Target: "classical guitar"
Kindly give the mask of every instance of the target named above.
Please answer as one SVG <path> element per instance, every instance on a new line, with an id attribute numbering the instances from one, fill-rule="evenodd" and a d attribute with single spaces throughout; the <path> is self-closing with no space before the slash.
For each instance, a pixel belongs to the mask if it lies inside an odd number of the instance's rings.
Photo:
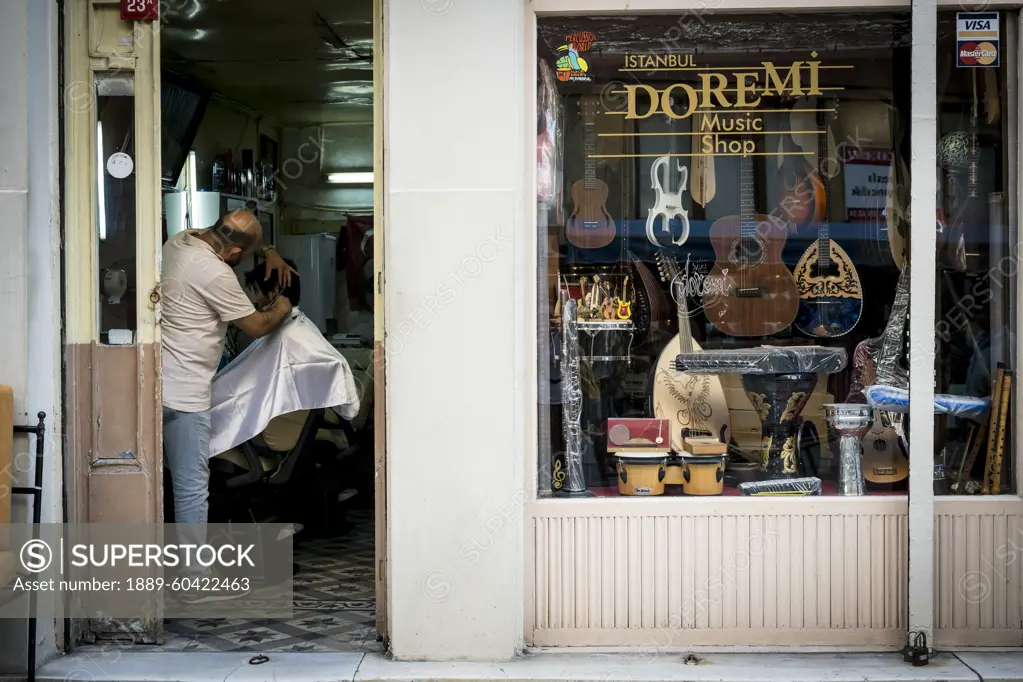
<path id="1" fill-rule="evenodd" d="M 715 438 L 726 444 L 730 441 L 730 417 L 723 387 L 719 377 L 712 375 L 679 374 L 675 370 L 675 362 L 678 354 L 700 351 L 701 347 L 693 338 L 689 320 L 687 281 L 673 257 L 661 252 L 655 256 L 662 281 L 668 282 L 676 302 L 679 333 L 660 353 L 656 366 L 653 390 L 654 415 L 671 421 L 671 449 L 679 453 L 683 452 L 683 439 L 693 437 Z"/>
<path id="2" fill-rule="evenodd" d="M 605 207 L 609 191 L 607 184 L 596 177 L 596 162 L 593 157 L 596 150 L 595 120 L 598 108 L 598 98 L 588 96 L 583 98 L 581 106 L 585 136 L 585 151 L 584 178 L 575 182 L 570 190 L 574 209 L 567 222 L 566 235 L 569 242 L 580 248 L 600 248 L 608 245 L 613 241 L 616 231 L 614 221 Z"/>
<path id="3" fill-rule="evenodd" d="M 786 240 L 787 226 L 780 218 L 755 213 L 754 176 L 751 157 L 745 155 L 741 161 L 740 185 L 741 207 L 740 215 L 718 219 L 711 226 L 709 236 L 715 252 L 715 264 L 707 278 L 704 300 L 706 316 L 716 328 L 725 334 L 742 337 L 767 336 L 781 331 L 791 324 L 798 310 L 799 293 L 792 275 L 782 262 L 782 252 Z M 744 144 L 750 139 L 744 134 Z"/>
<path id="4" fill-rule="evenodd" d="M 827 126 L 822 111 L 818 115 L 818 179 L 824 188 L 817 237 L 800 258 L 793 272 L 798 287 L 800 299 L 795 325 L 804 334 L 818 338 L 835 338 L 849 333 L 858 323 L 862 310 L 862 286 L 854 264 L 843 249 L 830 238 L 827 211 L 827 195 L 826 170 L 828 162 L 827 145 Z"/>

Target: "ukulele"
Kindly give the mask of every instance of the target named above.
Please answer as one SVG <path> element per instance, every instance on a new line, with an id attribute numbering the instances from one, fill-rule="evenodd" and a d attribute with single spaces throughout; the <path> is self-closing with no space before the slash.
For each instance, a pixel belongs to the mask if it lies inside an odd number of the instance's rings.
<path id="1" fill-rule="evenodd" d="M 596 146 L 595 118 L 598 106 L 598 98 L 588 96 L 583 98 L 581 105 L 585 135 L 585 165 L 584 178 L 572 184 L 571 193 L 574 209 L 567 222 L 566 235 L 569 242 L 580 248 L 601 248 L 611 243 L 615 236 L 615 225 L 606 207 L 609 190 L 606 183 L 596 177 L 596 162 L 593 157 Z"/>
<path id="2" fill-rule="evenodd" d="M 612 295 L 610 283 L 607 279 L 603 284 L 604 289 L 603 293 L 602 312 L 602 316 L 604 320 L 614 320 L 616 316 L 615 313 L 614 298 Z"/>
<path id="3" fill-rule="evenodd" d="M 909 269 L 907 266 L 900 275 L 891 312 L 885 329 L 881 336 L 865 340 L 857 345 L 853 355 L 854 377 L 854 387 L 860 390 L 875 383 L 901 388 L 908 388 L 908 373 L 900 364 L 902 341 L 909 302 Z M 862 439 L 863 453 L 863 472 L 865 480 L 875 483 L 894 483 L 907 478 L 909 464 L 906 454 L 908 450 L 904 427 L 904 415 L 875 409 L 873 427 Z"/>
<path id="4" fill-rule="evenodd" d="M 822 111 L 818 115 L 818 178 L 824 189 L 817 239 L 809 246 L 797 263 L 794 272 L 800 298 L 795 327 L 808 336 L 820 338 L 836 338 L 849 333 L 857 324 L 861 316 L 863 301 L 862 286 L 854 264 L 843 249 L 830 238 L 827 211 L 827 187 L 825 170 L 828 162 L 826 125 Z"/>
<path id="5" fill-rule="evenodd" d="M 742 337 L 767 336 L 781 331 L 792 323 L 798 311 L 799 293 L 792 275 L 781 260 L 788 228 L 780 218 L 755 213 L 754 176 L 751 157 L 743 156 L 741 163 L 741 215 L 718 219 L 710 226 L 709 237 L 715 252 L 715 265 L 706 279 L 705 312 L 712 325 L 725 334 Z M 749 140 L 748 135 L 743 134 L 743 144 Z"/>
<path id="6" fill-rule="evenodd" d="M 730 417 L 722 383 L 716 375 L 696 375 L 676 372 L 675 365 L 678 353 L 689 353 L 703 350 L 692 337 L 689 317 L 686 280 L 673 257 L 661 252 L 655 256 L 662 281 L 668 282 L 676 302 L 679 333 L 662 351 L 657 360 L 653 390 L 653 401 L 656 416 L 671 421 L 671 449 L 678 453 L 683 452 L 683 440 L 692 437 L 715 438 L 726 444 L 730 442 Z"/>

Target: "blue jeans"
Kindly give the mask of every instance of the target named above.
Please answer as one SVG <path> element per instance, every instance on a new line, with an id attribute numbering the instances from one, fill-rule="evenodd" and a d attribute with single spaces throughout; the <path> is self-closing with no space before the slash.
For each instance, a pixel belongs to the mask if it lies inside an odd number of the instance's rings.
<path id="1" fill-rule="evenodd" d="M 179 537 L 179 541 L 200 545 L 206 542 L 206 525 L 208 520 L 209 476 L 208 456 L 211 434 L 211 411 L 195 412 L 183 412 L 163 406 L 163 431 L 165 467 L 169 469 L 172 479 L 175 520 L 176 524 L 189 524 L 188 528 L 179 528 L 188 539 Z"/>

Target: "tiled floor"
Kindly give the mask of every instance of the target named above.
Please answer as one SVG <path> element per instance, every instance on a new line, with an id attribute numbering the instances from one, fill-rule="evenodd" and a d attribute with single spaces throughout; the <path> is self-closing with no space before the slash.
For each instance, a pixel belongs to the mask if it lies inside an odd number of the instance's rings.
<path id="1" fill-rule="evenodd" d="M 307 539 L 296 535 L 295 558 L 300 570 L 294 577 L 295 617 L 289 620 L 180 619 L 167 621 L 164 651 L 195 651 L 218 652 L 246 651 L 261 652 L 381 652 L 383 647 L 376 641 L 375 618 L 374 550 L 374 524 L 371 512 L 353 511 L 347 516 L 354 526 L 349 535 L 335 539 Z"/>

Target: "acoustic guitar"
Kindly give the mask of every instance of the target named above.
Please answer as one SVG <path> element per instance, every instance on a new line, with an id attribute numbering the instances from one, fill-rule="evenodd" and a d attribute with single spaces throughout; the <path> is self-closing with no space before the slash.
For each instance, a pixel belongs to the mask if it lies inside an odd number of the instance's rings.
<path id="1" fill-rule="evenodd" d="M 783 330 L 791 324 L 798 311 L 799 293 L 792 275 L 781 260 L 788 228 L 780 218 L 755 213 L 754 176 L 751 157 L 745 155 L 741 161 L 740 184 L 741 195 L 740 214 L 719 219 L 711 225 L 709 237 L 715 252 L 715 264 L 708 276 L 704 299 L 706 315 L 715 328 L 728 335 L 742 337 L 768 336 Z M 749 138 L 743 135 L 744 148 Z"/>
<path id="2" fill-rule="evenodd" d="M 730 442 L 730 416 L 722 383 L 716 375 L 679 374 L 674 370 L 678 353 L 688 353 L 703 350 L 693 338 L 689 320 L 687 281 L 674 258 L 661 252 L 655 256 L 661 280 L 668 283 L 676 302 L 679 332 L 673 340 L 667 344 L 658 357 L 655 373 L 653 391 L 654 415 L 671 422 L 671 449 L 679 453 L 683 452 L 683 439 L 697 437 L 717 439 L 726 444 Z"/>
<path id="3" fill-rule="evenodd" d="M 837 338 L 849 333 L 858 324 L 862 311 L 862 286 L 855 266 L 844 250 L 830 238 L 827 211 L 827 184 L 824 180 L 828 163 L 827 144 L 827 126 L 822 111 L 818 115 L 818 179 L 824 187 L 817 238 L 806 250 L 793 270 L 800 298 L 795 325 L 802 333 L 815 338 Z"/>
<path id="4" fill-rule="evenodd" d="M 587 96 L 582 99 L 581 106 L 585 136 L 585 151 L 584 178 L 575 182 L 571 189 L 573 211 L 567 222 L 566 235 L 569 242 L 580 248 L 600 248 L 608 245 L 614 240 L 616 232 L 615 224 L 606 207 L 609 191 L 607 184 L 596 177 L 596 162 L 593 157 L 596 150 L 596 142 L 595 121 L 598 108 L 598 98 Z"/>

